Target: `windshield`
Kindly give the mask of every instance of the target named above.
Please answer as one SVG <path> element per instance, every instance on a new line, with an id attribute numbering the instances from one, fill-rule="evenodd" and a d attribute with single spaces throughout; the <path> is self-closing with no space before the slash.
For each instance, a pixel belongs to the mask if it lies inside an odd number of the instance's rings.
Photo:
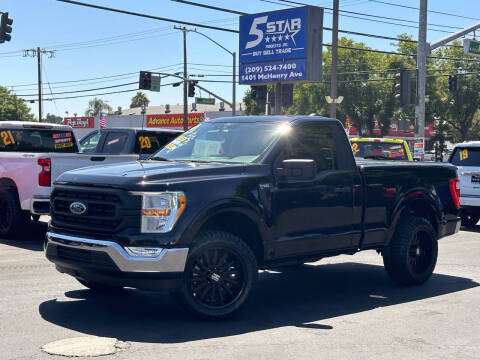
<path id="1" fill-rule="evenodd" d="M 212 162 L 253 163 L 268 149 L 281 134 L 286 125 L 273 122 L 264 122 L 242 123 L 237 122 L 227 123 L 215 123 L 205 122 L 196 126 L 166 145 L 150 159 L 156 160 L 164 160 Z"/>
<path id="2" fill-rule="evenodd" d="M 474 147 L 467 148 L 463 148 L 457 147 L 454 151 L 450 161 L 453 165 L 460 166 L 471 166 L 480 167 L 480 148 L 472 148 Z"/>
<path id="3" fill-rule="evenodd" d="M 28 152 L 35 153 L 48 152 L 71 153 L 79 152 L 72 132 L 71 131 L 35 129 L 0 129 L 0 151 L 5 152 Z"/>
<path id="4" fill-rule="evenodd" d="M 374 158 L 392 160 L 408 160 L 407 154 L 405 150 L 404 145 L 400 143 L 378 142 L 372 141 L 352 141 L 352 149 L 355 157 L 370 158 Z"/>

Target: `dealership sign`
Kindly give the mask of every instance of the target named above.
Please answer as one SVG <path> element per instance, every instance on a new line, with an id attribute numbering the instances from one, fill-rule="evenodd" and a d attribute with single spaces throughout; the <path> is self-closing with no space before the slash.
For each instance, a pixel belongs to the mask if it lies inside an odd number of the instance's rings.
<path id="1" fill-rule="evenodd" d="M 240 65 L 240 84 L 259 84 L 273 82 L 316 81 L 321 81 L 323 14 L 323 9 L 312 6 L 307 6 L 291 9 L 241 16 L 240 21 L 239 53 Z"/>
<path id="2" fill-rule="evenodd" d="M 64 125 L 68 125 L 72 127 L 73 128 L 94 128 L 94 117 L 65 117 L 63 121 Z"/>
<path id="3" fill-rule="evenodd" d="M 150 128 L 154 128 L 159 127 L 161 128 L 166 127 L 183 127 L 183 114 L 160 114 L 156 115 L 146 115 L 146 126 Z M 203 113 L 188 113 L 188 127 L 196 126 L 202 119 L 204 115 Z"/>

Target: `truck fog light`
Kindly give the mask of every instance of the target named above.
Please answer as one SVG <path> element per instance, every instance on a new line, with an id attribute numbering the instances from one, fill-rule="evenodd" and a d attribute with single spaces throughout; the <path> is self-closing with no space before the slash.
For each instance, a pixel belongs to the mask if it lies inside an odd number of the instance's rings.
<path id="1" fill-rule="evenodd" d="M 163 249 L 163 248 L 142 247 L 125 247 L 125 249 L 130 256 L 137 257 L 158 257 L 161 253 Z"/>

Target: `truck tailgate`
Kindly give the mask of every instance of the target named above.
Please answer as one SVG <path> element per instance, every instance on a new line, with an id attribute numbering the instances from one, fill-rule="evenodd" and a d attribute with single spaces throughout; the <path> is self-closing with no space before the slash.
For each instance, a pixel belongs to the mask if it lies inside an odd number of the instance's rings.
<path id="1" fill-rule="evenodd" d="M 103 165 L 124 162 L 136 161 L 138 159 L 138 155 L 134 154 L 111 155 L 99 154 L 101 155 L 76 153 L 77 154 L 54 154 L 50 154 L 52 161 L 51 165 L 52 177 L 52 183 L 63 173 L 67 171 L 90 166 Z"/>

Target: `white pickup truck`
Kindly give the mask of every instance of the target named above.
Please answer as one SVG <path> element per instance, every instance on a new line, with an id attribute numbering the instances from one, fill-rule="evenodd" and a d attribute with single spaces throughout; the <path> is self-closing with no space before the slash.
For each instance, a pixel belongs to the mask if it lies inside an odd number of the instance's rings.
<path id="1" fill-rule="evenodd" d="M 78 146 L 71 127 L 62 125 L 32 122 L 6 121 L 0 123 L 0 237 L 13 235 L 24 229 L 30 222 L 31 218 L 37 220 L 40 215 L 49 214 L 51 185 L 56 178 L 64 172 L 75 169 L 90 166 L 107 164 L 118 162 L 134 161 L 138 159 L 138 154 L 103 154 L 99 155 L 78 153 Z"/>
<path id="2" fill-rule="evenodd" d="M 460 183 L 460 198 L 462 225 L 466 227 L 472 227 L 476 225 L 480 219 L 480 141 L 471 141 L 462 143 L 456 144 L 450 157 L 449 162 L 457 166 Z"/>

